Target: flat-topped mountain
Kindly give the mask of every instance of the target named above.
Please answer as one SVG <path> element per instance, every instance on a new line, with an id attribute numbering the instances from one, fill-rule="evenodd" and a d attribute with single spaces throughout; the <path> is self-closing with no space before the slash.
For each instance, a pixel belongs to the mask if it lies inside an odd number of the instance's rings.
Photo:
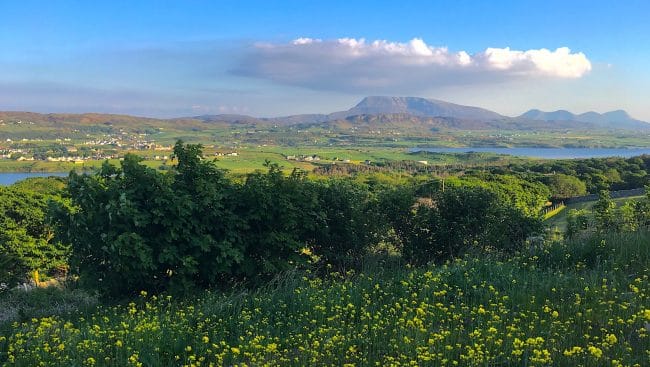
<path id="1" fill-rule="evenodd" d="M 580 114 L 575 114 L 565 110 L 559 110 L 550 112 L 546 112 L 536 109 L 532 109 L 519 116 L 518 119 L 523 119 L 545 121 L 570 121 L 591 123 L 600 127 L 611 128 L 617 128 L 636 129 L 640 128 L 645 129 L 650 128 L 650 124 L 633 118 L 625 111 L 621 110 L 617 110 L 604 113 L 599 113 L 592 111 Z"/>
<path id="2" fill-rule="evenodd" d="M 477 107 L 461 105 L 433 99 L 428 99 L 416 97 L 369 96 L 365 98 L 350 110 L 333 113 L 329 115 L 329 119 L 335 119 L 358 115 L 395 114 L 409 114 L 414 116 L 433 117 L 447 117 L 461 119 L 481 120 L 485 121 L 503 119 L 504 116 L 489 110 Z"/>

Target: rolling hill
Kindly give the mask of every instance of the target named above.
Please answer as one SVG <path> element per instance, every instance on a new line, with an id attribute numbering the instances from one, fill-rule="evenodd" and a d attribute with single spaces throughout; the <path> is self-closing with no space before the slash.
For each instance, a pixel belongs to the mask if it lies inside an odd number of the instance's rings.
<path id="1" fill-rule="evenodd" d="M 550 112 L 546 112 L 536 109 L 532 109 L 521 115 L 516 119 L 532 120 L 554 122 L 562 121 L 590 123 L 599 127 L 615 129 L 617 128 L 628 129 L 650 129 L 650 124 L 633 118 L 625 111 L 621 110 L 617 110 L 604 113 L 599 113 L 592 111 L 580 114 L 575 114 L 565 110 L 559 110 Z"/>
<path id="2" fill-rule="evenodd" d="M 432 99 L 412 97 L 368 96 L 350 109 L 326 114 L 305 114 L 271 118 L 221 114 L 162 119 L 123 115 L 88 113 L 84 114 L 44 114 L 29 112 L 0 112 L 0 123 L 14 123 L 22 121 L 36 124 L 35 128 L 43 129 L 56 128 L 61 129 L 88 128 L 93 126 L 102 127 L 125 128 L 133 131 L 145 129 L 200 130 L 233 126 L 288 127 L 293 126 L 308 127 L 312 126 L 330 129 L 357 127 L 362 128 L 377 128 L 406 129 L 413 132 L 422 131 L 455 130 L 548 130 L 565 129 L 588 130 L 650 130 L 650 124 L 633 118 L 625 111 L 619 110 L 603 113 L 589 112 L 581 114 L 575 114 L 565 110 L 550 112 L 531 110 L 517 117 L 508 117 L 480 107 L 468 106 Z"/>

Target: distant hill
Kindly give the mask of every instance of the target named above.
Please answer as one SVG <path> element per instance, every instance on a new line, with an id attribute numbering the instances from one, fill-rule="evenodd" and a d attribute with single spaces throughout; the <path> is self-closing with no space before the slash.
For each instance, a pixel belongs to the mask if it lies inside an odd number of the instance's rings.
<path id="1" fill-rule="evenodd" d="M 559 110 L 550 112 L 546 112 L 536 109 L 532 109 L 521 115 L 516 119 L 522 119 L 554 122 L 561 121 L 569 121 L 589 123 L 604 128 L 642 129 L 650 129 L 650 123 L 649 123 L 632 118 L 626 111 L 619 110 L 608 112 L 602 114 L 591 111 L 580 114 L 575 114 L 565 110 Z"/>
<path id="2" fill-rule="evenodd" d="M 415 97 L 401 97 L 371 96 L 365 98 L 354 107 L 346 111 L 336 112 L 329 115 L 329 119 L 334 119 L 345 118 L 350 116 L 361 115 L 392 114 L 409 114 L 414 116 L 435 117 L 445 117 L 461 119 L 467 119 L 488 121 L 502 119 L 506 117 L 494 112 L 483 108 L 460 105 L 438 100 Z"/>
<path id="3" fill-rule="evenodd" d="M 110 114 L 87 113 L 83 114 L 44 114 L 28 112 L 0 112 L 0 121 L 21 121 L 38 123 L 40 128 L 74 129 L 80 127 L 87 129 L 96 126 L 123 128 L 135 131 L 146 129 L 189 130 L 202 130 L 208 128 L 236 126 L 319 126 L 329 129 L 350 129 L 355 127 L 370 130 L 378 128 L 410 131 L 416 133 L 421 131 L 456 130 L 527 130 L 580 129 L 578 130 L 612 129 L 650 130 L 650 124 L 633 118 L 622 109 L 605 113 L 588 112 L 577 115 L 565 110 L 546 112 L 537 109 L 531 110 L 517 117 L 508 117 L 480 107 L 468 106 L 432 99 L 412 97 L 368 96 L 350 109 L 326 114 L 304 114 L 279 117 L 255 117 L 244 115 L 224 114 L 162 119 Z"/>

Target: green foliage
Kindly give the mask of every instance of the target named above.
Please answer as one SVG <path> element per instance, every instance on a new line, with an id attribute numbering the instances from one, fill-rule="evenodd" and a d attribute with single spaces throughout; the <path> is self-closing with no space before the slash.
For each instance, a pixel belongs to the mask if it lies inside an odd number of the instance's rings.
<path id="1" fill-rule="evenodd" d="M 75 208 L 72 212 L 59 211 L 58 218 L 61 229 L 59 234 L 72 245 L 72 265 L 80 273 L 82 282 L 107 294 L 118 295 L 124 292 L 139 290 L 185 289 L 197 285 L 217 284 L 244 257 L 237 234 L 242 226 L 231 212 L 233 187 L 213 165 L 200 159 L 200 147 L 178 143 L 173 151 L 180 162 L 176 170 L 168 174 L 163 174 L 139 164 L 140 158 L 127 154 L 119 169 L 106 163 L 95 176 L 70 174 L 69 189 Z"/>
<path id="2" fill-rule="evenodd" d="M 546 183 L 550 190 L 553 198 L 561 200 L 578 196 L 586 195 L 587 191 L 586 184 L 576 177 L 563 174 L 556 174 L 549 177 Z"/>
<path id="3" fill-rule="evenodd" d="M 0 290 L 0 335 L 5 325 L 15 322 L 25 322 L 37 317 L 45 317 L 53 315 L 66 315 L 78 311 L 91 311 L 97 304 L 97 297 L 82 290 L 76 288 L 69 283 L 64 286 L 58 287 L 53 286 L 44 288 L 35 288 L 27 290 L 20 288 L 8 290 L 3 293 Z"/>
<path id="4" fill-rule="evenodd" d="M 53 229 L 48 222 L 46 215 L 49 199 L 55 199 L 60 201 L 60 197 L 40 193 L 29 190 L 24 184 L 0 188 L 0 270 L 0 283 L 11 285 L 26 278 L 28 273 L 37 270 L 44 274 L 65 268 L 68 249 L 62 242 L 54 240 Z"/>
<path id="5" fill-rule="evenodd" d="M 301 260 L 299 250 L 306 245 L 301 240 L 315 225 L 317 199 L 315 193 L 301 172 L 295 170 L 289 177 L 285 177 L 278 166 L 274 164 L 267 164 L 269 169 L 267 173 L 258 172 L 248 175 L 244 184 L 238 191 L 237 212 L 246 225 L 246 230 L 242 234 L 245 250 L 241 266 L 235 270 L 236 274 L 253 279 L 264 279 L 281 271 L 287 270 Z"/>
<path id="6" fill-rule="evenodd" d="M 522 164 L 513 164 L 508 166 L 508 171 L 528 174 L 532 173 L 541 174 L 537 179 L 542 182 L 547 182 L 551 188 L 555 187 L 554 194 L 565 190 L 558 190 L 569 181 L 573 181 L 571 190 L 581 191 L 581 185 L 571 179 L 564 177 L 560 180 L 565 181 L 560 187 L 552 182 L 554 176 L 567 176 L 575 178 L 584 183 L 589 193 L 596 194 L 602 190 L 619 190 L 640 188 L 650 183 L 650 154 L 629 158 L 599 158 L 585 159 L 553 160 L 542 162 L 534 162 Z"/>
<path id="7" fill-rule="evenodd" d="M 308 261 L 318 261 L 343 269 L 357 267 L 369 248 L 383 241 L 400 243 L 405 257 L 413 262 L 442 261 L 462 254 L 471 249 L 494 249 L 510 251 L 518 247 L 527 236 L 539 229 L 538 211 L 548 191 L 543 184 L 526 182 L 514 176 L 488 174 L 487 181 L 478 177 L 464 178 L 443 192 L 436 182 L 388 189 L 380 182 L 363 183 L 347 179 L 308 180 L 304 171 L 295 170 L 287 177 L 278 165 L 267 162 L 267 171 L 248 174 L 242 182 L 231 180 L 210 161 L 202 159 L 201 146 L 177 143 L 173 152 L 178 164 L 164 174 L 142 165 L 138 156 L 127 155 L 119 168 L 107 163 L 93 176 L 71 173 L 69 181 L 69 190 L 74 206 L 72 210 L 59 209 L 56 216 L 62 240 L 73 245 L 72 264 L 84 283 L 109 295 L 115 295 L 142 290 L 186 290 L 194 287 L 221 286 L 237 281 L 257 283 Z M 433 195 L 430 205 L 413 205 L 426 192 Z"/>
<path id="8" fill-rule="evenodd" d="M 66 189 L 66 177 L 53 177 L 32 177 L 21 180 L 11 185 L 11 188 L 35 192 L 45 195 L 52 196 L 58 199 Z"/>
<path id="9" fill-rule="evenodd" d="M 338 267 L 356 266 L 363 257 L 370 246 L 378 241 L 381 225 L 378 219 L 378 213 L 385 209 L 377 206 L 376 196 L 363 185 L 352 181 L 351 180 L 330 180 L 321 185 L 316 186 L 318 201 L 315 209 L 318 213 L 316 226 L 310 235 L 316 255 L 323 256 L 325 261 Z"/>
<path id="10" fill-rule="evenodd" d="M 615 211 L 616 205 L 611 199 L 609 191 L 605 190 L 601 190 L 599 193 L 599 198 L 597 202 L 593 207 L 597 230 L 604 233 L 605 232 L 616 230 L 618 229 Z"/>
<path id="11" fill-rule="evenodd" d="M 583 209 L 570 209 L 567 214 L 567 227 L 565 235 L 569 238 L 571 238 L 581 231 L 588 229 L 591 226 L 589 212 Z"/>
<path id="12" fill-rule="evenodd" d="M 442 261 L 455 257 L 472 250 L 486 251 L 492 249 L 512 251 L 518 248 L 527 237 L 541 230 L 541 223 L 538 217 L 527 216 L 524 211 L 500 199 L 498 194 L 484 188 L 463 186 L 433 193 L 430 198 L 422 198 L 407 210 L 403 196 L 391 196 L 398 199 L 402 212 L 397 215 L 398 220 L 394 224 L 400 234 L 403 247 L 403 255 L 407 261 L 420 264 L 432 261 Z"/>
<path id="13" fill-rule="evenodd" d="M 117 305 L 100 306 L 94 311 L 69 314 L 50 309 L 51 316 L 6 326 L 0 344 L 0 362 L 13 366 L 118 366 L 140 363 L 145 366 L 213 365 L 218 366 L 266 365 L 275 366 L 370 366 L 443 366 L 447 365 L 470 366 L 647 366 L 649 345 L 647 328 L 650 281 L 650 233 L 640 231 L 635 233 L 599 235 L 554 243 L 510 256 L 472 255 L 443 264 L 419 268 L 405 268 L 399 265 L 379 266 L 359 272 L 318 277 L 308 272 L 291 272 L 258 290 L 233 292 L 203 291 L 186 298 L 145 295 Z M 52 291 L 51 296 L 58 302 L 62 299 L 84 310 L 84 297 L 61 297 Z M 17 304 L 42 304 L 29 300 L 20 300 Z"/>
<path id="14" fill-rule="evenodd" d="M 499 200 L 508 203 L 524 212 L 526 215 L 535 216 L 539 214 L 541 209 L 548 200 L 550 192 L 547 186 L 542 183 L 521 178 L 514 175 L 504 174 L 492 174 L 484 172 L 475 172 L 465 177 L 455 178 L 446 180 L 448 186 L 465 186 L 478 187 L 486 189 L 498 196 Z"/>

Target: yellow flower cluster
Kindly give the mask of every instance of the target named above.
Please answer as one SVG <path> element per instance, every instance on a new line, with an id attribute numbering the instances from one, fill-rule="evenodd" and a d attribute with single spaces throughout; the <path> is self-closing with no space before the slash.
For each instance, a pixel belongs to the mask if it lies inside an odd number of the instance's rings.
<path id="1" fill-rule="evenodd" d="M 648 366 L 650 346 L 647 327 L 650 316 L 648 293 L 650 286 L 647 273 L 634 278 L 621 277 L 602 280 L 589 276 L 588 271 L 542 269 L 531 271 L 531 264 L 515 258 L 507 261 L 469 258 L 430 268 L 329 275 L 320 278 L 308 273 L 299 277 L 288 277 L 278 289 L 229 296 L 208 292 L 202 293 L 200 299 L 179 300 L 142 294 L 138 299 L 124 305 L 101 307 L 86 318 L 47 317 L 14 324 L 9 335 L 0 337 L 0 356 L 8 366 L 417 366 L 608 366 Z"/>

